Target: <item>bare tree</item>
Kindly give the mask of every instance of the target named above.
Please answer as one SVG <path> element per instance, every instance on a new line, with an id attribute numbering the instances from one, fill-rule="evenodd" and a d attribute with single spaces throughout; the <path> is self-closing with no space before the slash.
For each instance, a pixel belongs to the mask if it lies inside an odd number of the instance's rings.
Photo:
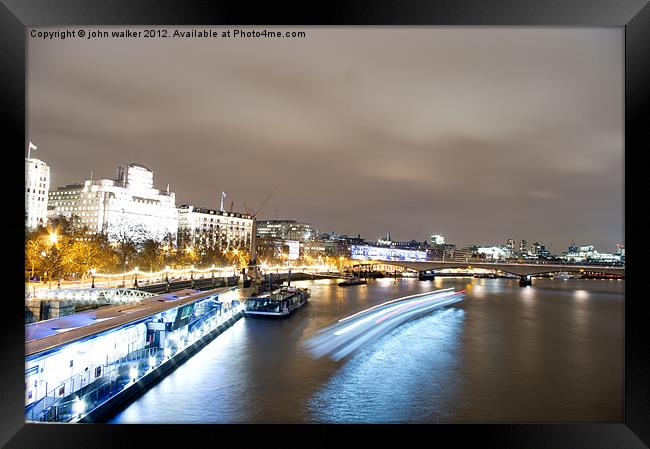
<path id="1" fill-rule="evenodd" d="M 142 224 L 138 223 L 132 224 L 127 221 L 125 217 L 122 217 L 113 228 L 109 231 L 108 236 L 112 243 L 112 245 L 117 256 L 118 265 L 118 269 L 127 270 L 133 267 L 137 255 L 139 245 L 148 238 L 148 233 Z"/>
<path id="2" fill-rule="evenodd" d="M 160 268 L 163 262 L 163 254 L 162 245 L 156 239 L 148 238 L 141 243 L 139 253 L 137 259 L 140 266 L 147 268 L 151 271 Z"/>

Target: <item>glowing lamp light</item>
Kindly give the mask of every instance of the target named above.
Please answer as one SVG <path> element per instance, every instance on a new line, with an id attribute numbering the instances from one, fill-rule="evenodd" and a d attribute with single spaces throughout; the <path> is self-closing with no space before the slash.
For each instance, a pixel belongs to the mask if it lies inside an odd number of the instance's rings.
<path id="1" fill-rule="evenodd" d="M 53 232 L 54 233 L 50 233 L 48 237 L 49 240 L 52 245 L 56 244 L 58 241 L 58 236 L 57 234 Z"/>
<path id="2" fill-rule="evenodd" d="M 76 414 L 80 415 L 84 413 L 86 404 L 84 400 L 79 398 L 77 396 L 73 402 L 73 413 Z"/>

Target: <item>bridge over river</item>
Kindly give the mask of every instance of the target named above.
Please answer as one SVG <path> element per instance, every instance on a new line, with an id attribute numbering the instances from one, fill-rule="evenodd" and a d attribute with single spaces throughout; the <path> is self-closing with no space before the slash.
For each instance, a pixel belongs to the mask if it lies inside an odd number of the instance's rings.
<path id="1" fill-rule="evenodd" d="M 420 272 L 431 272 L 435 273 L 435 270 L 440 270 L 450 268 L 464 268 L 468 269 L 477 268 L 495 270 L 515 275 L 519 277 L 520 281 L 520 285 L 530 285 L 532 276 L 544 274 L 563 272 L 570 273 L 597 273 L 625 276 L 625 266 L 584 265 L 554 264 L 533 263 L 529 264 L 496 262 L 457 262 L 435 261 L 418 262 L 398 261 L 377 261 L 375 262 L 413 270 Z"/>

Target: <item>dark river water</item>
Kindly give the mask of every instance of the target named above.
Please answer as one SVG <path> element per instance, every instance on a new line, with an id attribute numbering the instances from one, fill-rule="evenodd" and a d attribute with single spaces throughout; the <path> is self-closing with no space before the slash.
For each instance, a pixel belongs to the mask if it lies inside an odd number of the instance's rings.
<path id="1" fill-rule="evenodd" d="M 615 280 L 534 280 L 532 287 L 519 287 L 515 279 L 437 278 L 434 282 L 414 279 L 376 279 L 363 286 L 338 287 L 334 281 L 303 281 L 294 284 L 311 288 L 310 302 L 289 318 L 280 320 L 243 318 L 112 419 L 110 423 L 381 423 L 610 422 L 623 420 L 624 375 L 624 282 Z M 408 322 L 338 362 L 327 358 L 315 359 L 304 347 L 305 340 L 333 322 L 376 304 L 399 297 L 449 287 L 468 290 L 464 300 Z"/>

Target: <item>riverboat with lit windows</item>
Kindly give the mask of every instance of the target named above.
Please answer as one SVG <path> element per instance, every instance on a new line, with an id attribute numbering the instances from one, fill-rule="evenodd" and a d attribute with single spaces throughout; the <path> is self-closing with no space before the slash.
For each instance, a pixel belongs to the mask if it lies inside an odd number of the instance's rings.
<path id="1" fill-rule="evenodd" d="M 247 298 L 245 302 L 244 316 L 262 316 L 275 317 L 288 316 L 307 303 L 307 300 L 310 295 L 309 289 L 284 286 L 271 292 L 263 294 L 259 296 Z"/>

